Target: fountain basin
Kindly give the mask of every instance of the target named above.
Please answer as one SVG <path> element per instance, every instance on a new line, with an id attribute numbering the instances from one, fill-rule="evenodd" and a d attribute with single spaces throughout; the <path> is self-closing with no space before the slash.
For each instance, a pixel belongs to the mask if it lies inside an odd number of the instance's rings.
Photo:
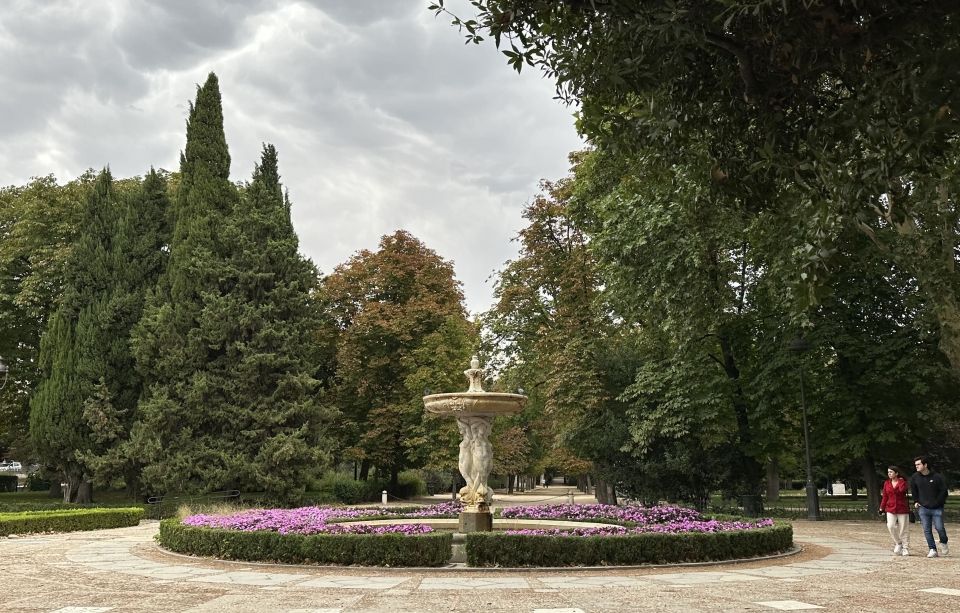
<path id="1" fill-rule="evenodd" d="M 494 392 L 460 392 L 434 394 L 422 397 L 427 412 L 439 415 L 444 415 L 456 417 L 494 417 L 500 415 L 510 415 L 518 413 L 523 410 L 527 400 L 526 396 L 518 394 Z"/>

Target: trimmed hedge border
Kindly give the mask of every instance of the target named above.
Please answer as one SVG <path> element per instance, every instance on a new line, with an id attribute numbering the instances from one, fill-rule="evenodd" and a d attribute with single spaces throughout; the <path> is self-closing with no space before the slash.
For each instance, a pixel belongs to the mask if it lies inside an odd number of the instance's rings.
<path id="1" fill-rule="evenodd" d="M 215 558 L 260 562 L 406 567 L 424 567 L 445 565 L 451 557 L 452 533 L 435 532 L 419 535 L 387 534 L 324 534 L 304 535 L 292 533 L 284 534 L 271 531 L 243 531 L 182 525 L 179 519 L 172 518 L 161 521 L 157 540 L 160 545 L 174 552 Z"/>
<path id="2" fill-rule="evenodd" d="M 553 567 L 576 566 L 628 566 L 650 564 L 668 564 L 733 560 L 772 554 L 788 550 L 793 544 L 792 526 L 784 522 L 775 522 L 773 527 L 710 533 L 645 533 L 621 536 L 587 536 L 583 537 L 528 535 L 512 535 L 494 532 L 474 532 L 466 535 L 466 550 L 468 565 L 472 567 Z"/>
<path id="3" fill-rule="evenodd" d="M 143 508 L 93 508 L 46 511 L 32 511 L 13 513 L 0 513 L 0 536 L 40 532 L 66 532 L 103 529 L 134 526 L 138 525 L 144 514 Z"/>

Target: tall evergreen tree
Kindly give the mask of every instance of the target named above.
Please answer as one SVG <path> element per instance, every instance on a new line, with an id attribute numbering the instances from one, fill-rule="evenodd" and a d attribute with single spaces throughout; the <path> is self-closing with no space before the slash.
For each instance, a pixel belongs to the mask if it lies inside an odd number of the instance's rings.
<path id="1" fill-rule="evenodd" d="M 239 480 L 242 487 L 266 491 L 270 497 L 287 502 L 296 502 L 304 491 L 306 480 L 327 462 L 329 445 L 325 437 L 325 426 L 336 412 L 320 403 L 320 383 L 313 377 L 319 361 L 316 344 L 307 341 L 320 326 L 318 303 L 309 297 L 319 280 L 314 266 L 298 254 L 298 240 L 290 221 L 289 206 L 281 190 L 276 149 L 271 145 L 265 145 L 260 162 L 226 232 L 234 249 L 227 266 L 235 283 L 217 304 L 210 305 L 212 312 L 218 312 L 222 321 L 230 320 L 229 347 L 223 366 L 224 380 L 228 383 L 225 396 L 237 410 L 237 419 L 231 423 L 232 435 L 246 461 Z"/>
<path id="2" fill-rule="evenodd" d="M 318 382 L 311 376 L 316 368 L 308 339 L 319 324 L 308 297 L 317 274 L 297 253 L 297 241 L 289 219 L 289 208 L 280 188 L 275 149 L 268 147 L 242 200 L 229 180 L 229 155 L 223 131 L 223 118 L 217 78 L 211 73 L 191 107 L 184 153 L 181 157 L 181 183 L 174 211 L 169 266 L 149 300 L 133 339 L 137 363 L 148 384 L 130 440 L 144 462 L 142 477 L 148 490 L 155 492 L 200 492 L 223 488 L 265 490 L 276 499 L 295 500 L 304 487 L 304 474 L 323 458 L 318 446 L 325 412 L 318 403 Z"/>
<path id="3" fill-rule="evenodd" d="M 105 169 L 100 174 L 88 198 L 81 218 L 80 232 L 73 246 L 65 267 L 63 296 L 41 341 L 39 361 L 42 373 L 38 388 L 31 401 L 30 425 L 31 437 L 40 458 L 63 473 L 70 488 L 64 492 L 65 501 L 90 502 L 92 492 L 89 483 L 89 471 L 77 452 L 86 447 L 90 432 L 83 418 L 83 404 L 95 392 L 91 374 L 102 366 L 108 340 L 99 335 L 93 323 L 102 304 L 112 289 L 113 275 L 111 249 L 117 206 L 110 171 Z"/>
<path id="4" fill-rule="evenodd" d="M 169 264 L 145 306 L 141 321 L 134 331 L 132 342 L 136 363 L 147 385 L 131 435 L 144 463 L 142 477 L 149 492 L 201 491 L 229 485 L 236 474 L 237 457 L 224 449 L 223 425 L 229 422 L 231 412 L 222 395 L 223 387 L 211 382 L 208 366 L 226 353 L 218 323 L 203 315 L 207 301 L 221 294 L 222 244 L 216 231 L 223 228 L 238 196 L 229 179 L 230 158 L 223 130 L 222 107 L 217 77 L 211 73 L 190 107 L 185 148 L 180 159 L 181 183 L 173 209 L 173 222 Z"/>
<path id="5" fill-rule="evenodd" d="M 101 338 L 104 351 L 91 353 L 83 362 L 87 367 L 87 380 L 98 382 L 95 394 L 85 400 L 84 417 L 92 435 L 81 455 L 98 482 L 115 485 L 124 483 L 130 493 L 135 493 L 139 480 L 139 454 L 129 445 L 129 431 L 135 419 L 136 406 L 142 392 L 142 377 L 136 372 L 130 345 L 130 336 L 142 313 L 147 292 L 153 290 L 166 265 L 167 255 L 165 248 L 169 242 L 167 181 L 163 175 L 151 169 L 138 191 L 126 199 L 112 242 L 113 286 L 108 296 L 98 302 L 88 324 L 94 328 L 88 338 Z"/>

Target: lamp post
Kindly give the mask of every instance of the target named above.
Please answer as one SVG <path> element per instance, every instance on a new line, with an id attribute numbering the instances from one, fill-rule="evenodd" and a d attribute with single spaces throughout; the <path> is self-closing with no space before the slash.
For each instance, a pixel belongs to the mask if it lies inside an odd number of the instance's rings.
<path id="1" fill-rule="evenodd" d="M 806 488 L 807 520 L 821 521 L 818 493 L 813 477 L 809 439 L 808 421 L 803 379 L 803 367 L 799 367 L 800 395 L 802 414 L 802 422 L 805 452 L 806 476 Z M 799 356 L 809 350 L 810 344 L 802 337 L 798 336 L 789 343 L 789 350 Z"/>
<path id="2" fill-rule="evenodd" d="M 0 357 L 0 375 L 3 375 L 3 381 L 0 385 L 0 390 L 2 390 L 5 386 L 8 378 L 9 368 L 3 360 L 1 355 Z"/>

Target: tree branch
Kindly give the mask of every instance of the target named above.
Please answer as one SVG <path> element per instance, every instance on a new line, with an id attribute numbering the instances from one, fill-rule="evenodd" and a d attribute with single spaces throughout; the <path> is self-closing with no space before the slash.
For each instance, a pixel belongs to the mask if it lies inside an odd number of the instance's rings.
<path id="1" fill-rule="evenodd" d="M 711 32 L 706 32 L 705 37 L 707 42 L 732 54 L 738 61 L 740 75 L 745 87 L 744 94 L 744 98 L 746 102 L 751 103 L 755 102 L 757 94 L 759 90 L 759 85 L 754 72 L 752 60 L 747 50 L 728 38 Z"/>

